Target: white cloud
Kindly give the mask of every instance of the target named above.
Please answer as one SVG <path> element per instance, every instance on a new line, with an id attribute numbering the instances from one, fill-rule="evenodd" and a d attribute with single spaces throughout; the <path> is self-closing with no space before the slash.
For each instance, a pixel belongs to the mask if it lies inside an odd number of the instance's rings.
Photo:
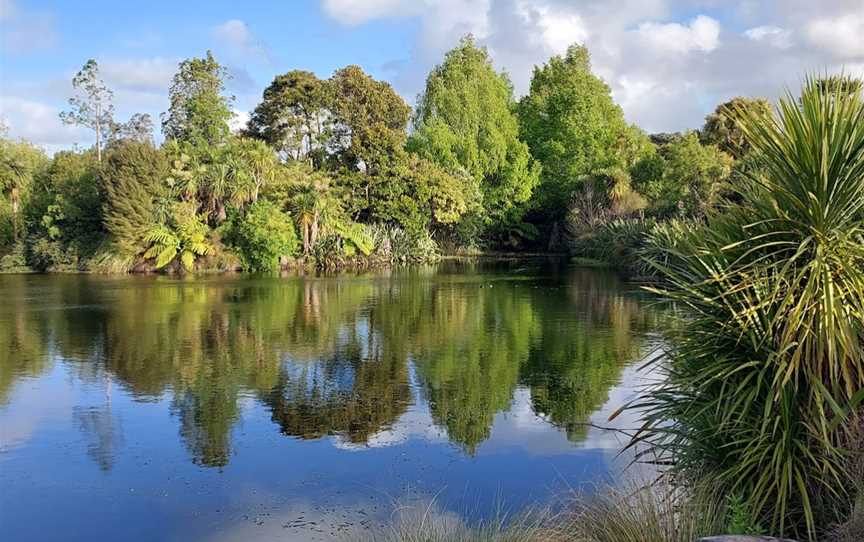
<path id="1" fill-rule="evenodd" d="M 246 111 L 236 109 L 232 109 L 233 117 L 228 121 L 229 127 L 233 132 L 239 132 L 244 129 L 245 129 L 250 119 L 250 114 Z"/>
<path id="2" fill-rule="evenodd" d="M 354 25 L 378 19 L 416 17 L 419 30 L 412 50 L 385 65 L 391 83 L 410 101 L 422 90 L 426 74 L 464 34 L 470 32 L 488 49 L 497 68 L 507 70 L 518 95 L 527 92 L 533 67 L 564 51 L 570 41 L 583 42 L 590 50 L 594 71 L 607 81 L 629 120 L 649 131 L 669 131 L 700 127 L 706 114 L 722 101 L 738 95 L 776 98 L 786 87 L 795 88 L 805 72 L 844 70 L 853 74 L 861 73 L 864 30 L 858 30 L 862 16 L 861 0 L 731 0 L 725 3 L 714 0 L 473 0 L 322 0 L 324 11 L 340 23 Z M 726 30 L 736 27 L 746 29 L 737 33 Z M 712 10 L 700 14 L 700 7 Z M 681 14 L 693 14 L 682 21 Z"/>
<path id="3" fill-rule="evenodd" d="M 237 56 L 242 57 L 256 58 L 264 60 L 268 60 L 268 53 L 266 48 L 256 37 L 244 21 L 236 19 L 231 19 L 214 28 L 213 33 L 214 37 L 226 46 L 231 53 Z"/>
<path id="4" fill-rule="evenodd" d="M 81 128 L 64 124 L 59 118 L 59 109 L 34 100 L 11 96 L 3 96 L 0 100 L 0 117 L 9 130 L 10 135 L 16 138 L 21 138 L 39 145 L 52 152 L 61 148 L 65 148 L 80 143 L 89 144 L 90 133 Z"/>
<path id="5" fill-rule="evenodd" d="M 539 25 L 543 31 L 543 40 L 549 50 L 556 54 L 563 54 L 571 44 L 585 42 L 589 34 L 584 22 L 578 14 L 556 13 L 547 9 L 539 12 L 540 16 Z"/>
<path id="6" fill-rule="evenodd" d="M 646 22 L 641 24 L 638 29 L 640 36 L 651 46 L 659 51 L 678 53 L 687 53 L 693 51 L 710 52 L 716 49 L 719 44 L 720 24 L 714 19 L 704 15 L 699 15 L 687 25 L 676 23 L 661 24 L 652 22 Z"/>
<path id="7" fill-rule="evenodd" d="M 781 49 L 787 49 L 792 46 L 791 35 L 791 31 L 774 26 L 759 26 L 746 30 L 743 34 L 751 40 L 759 42 L 764 42 Z"/>
<path id="8" fill-rule="evenodd" d="M 834 17 L 823 18 L 815 20 L 807 26 L 807 34 L 811 41 L 816 45 L 844 58 L 864 58 L 864 5 L 860 5 L 858 11 Z"/>
<path id="9" fill-rule="evenodd" d="M 179 59 L 158 57 L 139 59 L 107 59 L 99 61 L 100 71 L 107 85 L 114 89 L 144 92 L 151 92 L 164 94 L 167 90 L 176 71 L 179 63 Z"/>

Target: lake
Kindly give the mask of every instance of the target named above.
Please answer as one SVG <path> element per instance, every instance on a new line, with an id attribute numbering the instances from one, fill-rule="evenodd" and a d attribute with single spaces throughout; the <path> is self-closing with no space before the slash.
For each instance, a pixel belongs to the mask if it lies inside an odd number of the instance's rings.
<path id="1" fill-rule="evenodd" d="M 618 455 L 625 437 L 588 424 L 610 425 L 606 418 L 641 384 L 636 367 L 656 343 L 657 314 L 648 297 L 608 272 L 542 260 L 482 261 L 447 260 L 437 265 L 331 277 L 208 276 L 192 278 L 144 276 L 0 275 L 0 537 L 4 540 L 315 540 L 343 539 L 388 523 L 395 505 L 430 502 L 436 511 L 469 522 L 504 509 L 511 513 L 542 505 L 563 492 L 618 480 L 629 458 Z"/>

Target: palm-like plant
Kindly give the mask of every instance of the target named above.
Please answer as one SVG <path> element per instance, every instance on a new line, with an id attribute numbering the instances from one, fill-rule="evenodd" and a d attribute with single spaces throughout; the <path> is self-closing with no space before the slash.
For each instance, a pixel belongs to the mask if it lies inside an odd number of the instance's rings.
<path id="1" fill-rule="evenodd" d="M 655 291 L 685 308 L 686 316 L 670 335 L 670 358 L 665 367 L 667 381 L 653 389 L 634 405 L 645 410 L 646 427 L 633 443 L 648 441 L 655 445 L 650 452 L 673 464 L 673 474 L 714 476 L 720 488 L 743 495 L 757 519 L 770 524 L 776 532 L 813 537 L 851 503 L 851 485 L 843 443 L 857 404 L 864 400 L 864 145 L 864 104 L 858 95 L 825 92 L 814 79 L 806 79 L 800 101 L 789 95 L 780 102 L 775 118 L 741 110 L 738 124 L 752 147 L 758 166 L 748 173 L 750 181 L 740 188 L 741 204 L 709 215 L 706 226 L 678 237 L 675 248 L 653 246 L 651 263 L 667 283 Z"/>
<path id="2" fill-rule="evenodd" d="M 213 248 L 207 240 L 208 229 L 201 216 L 197 215 L 194 203 L 185 202 L 176 204 L 173 210 L 173 220 L 170 225 L 162 224 L 153 227 L 144 237 L 149 246 L 148 250 L 143 254 L 146 259 L 155 259 L 155 268 L 163 268 L 177 259 L 186 271 L 193 271 L 196 258 L 213 253 Z"/>

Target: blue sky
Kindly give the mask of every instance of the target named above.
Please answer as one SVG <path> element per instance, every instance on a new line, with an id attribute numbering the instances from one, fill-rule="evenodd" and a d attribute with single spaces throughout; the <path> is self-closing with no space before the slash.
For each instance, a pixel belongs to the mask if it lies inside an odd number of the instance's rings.
<path id="1" fill-rule="evenodd" d="M 471 31 L 489 50 L 497 67 L 508 71 L 518 94 L 526 91 L 532 67 L 576 42 L 588 44 L 596 72 L 607 81 L 629 120 L 652 132 L 699 127 L 704 116 L 720 101 L 736 95 L 777 96 L 787 85 L 794 87 L 806 70 L 864 72 L 864 0 L 531 0 L 330 0 L 142 2 L 0 0 L 0 116 L 12 136 L 27 138 L 51 150 L 92 143 L 92 136 L 83 130 L 61 125 L 57 118 L 71 92 L 71 77 L 88 58 L 97 58 L 107 83 L 114 89 L 118 121 L 138 111 L 155 117 L 167 107 L 167 88 L 178 61 L 212 49 L 234 76 L 229 88 L 237 98 L 235 107 L 242 122 L 274 75 L 296 68 L 310 69 L 323 78 L 346 64 L 358 64 L 374 76 L 388 81 L 411 103 L 421 89 L 426 73 L 463 34 Z"/>

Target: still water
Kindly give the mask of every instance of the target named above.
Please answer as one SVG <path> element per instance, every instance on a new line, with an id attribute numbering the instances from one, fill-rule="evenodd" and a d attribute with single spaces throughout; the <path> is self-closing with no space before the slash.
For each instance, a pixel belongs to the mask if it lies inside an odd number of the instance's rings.
<path id="1" fill-rule="evenodd" d="M 628 459 L 618 456 L 623 438 L 586 424 L 601 423 L 631 395 L 638 382 L 635 366 L 652 346 L 657 317 L 645 296 L 607 272 L 532 261 L 486 263 L 450 261 L 434 266 L 338 277 L 202 277 L 198 278 L 0 275 L 0 540 L 329 540 L 355 536 L 389 523 L 393 507 L 419 501 L 468 522 L 506 507 L 509 512 L 540 505 L 564 491 L 616 480 Z"/>

